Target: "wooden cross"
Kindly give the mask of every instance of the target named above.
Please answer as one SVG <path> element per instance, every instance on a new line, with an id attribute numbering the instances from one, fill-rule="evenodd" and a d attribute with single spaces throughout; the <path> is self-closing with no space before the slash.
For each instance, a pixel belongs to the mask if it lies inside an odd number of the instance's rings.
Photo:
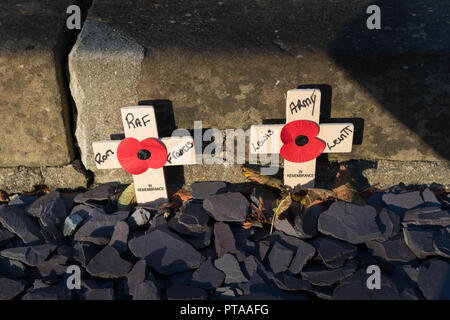
<path id="1" fill-rule="evenodd" d="M 286 125 L 281 124 L 269 125 L 255 125 L 251 126 L 250 140 L 250 152 L 253 154 L 267 154 L 280 153 L 283 143 L 281 136 L 282 129 L 295 122 L 301 126 L 298 120 L 304 120 L 302 124 L 313 122 L 312 127 L 316 126 L 318 130 L 317 138 L 320 145 L 325 147 L 319 153 L 338 153 L 351 152 L 353 141 L 354 126 L 352 123 L 332 124 L 319 124 L 321 96 L 320 89 L 295 89 L 287 91 L 286 112 Z M 316 158 L 305 162 L 292 162 L 285 159 L 284 166 L 284 184 L 296 190 L 299 187 L 314 187 L 315 172 L 316 166 Z M 297 144 L 290 149 L 295 150 L 301 156 L 303 149 L 307 147 L 312 137 L 297 136 L 295 140 L 291 139 L 291 142 Z"/>
<path id="2" fill-rule="evenodd" d="M 149 138 L 158 139 L 157 123 L 153 106 L 134 106 L 121 108 L 121 112 L 124 130 L 126 138 L 134 138 L 140 141 Z M 136 198 L 139 205 L 157 206 L 168 201 L 168 197 L 163 168 L 161 167 L 157 169 L 150 168 L 144 172 L 139 174 L 133 174 L 134 183 L 136 194 Z M 168 137 L 157 140 L 163 144 L 167 151 L 167 160 L 165 166 L 196 164 L 195 158 L 194 143 L 191 136 L 184 136 L 182 137 Z M 96 165 L 98 169 L 113 169 L 122 167 L 118 154 L 119 144 L 125 142 L 126 139 L 121 141 L 102 141 L 93 143 L 93 147 Z M 151 153 L 145 150 L 138 150 L 145 153 L 143 158 L 141 154 L 136 154 L 136 161 L 144 161 L 152 157 Z"/>

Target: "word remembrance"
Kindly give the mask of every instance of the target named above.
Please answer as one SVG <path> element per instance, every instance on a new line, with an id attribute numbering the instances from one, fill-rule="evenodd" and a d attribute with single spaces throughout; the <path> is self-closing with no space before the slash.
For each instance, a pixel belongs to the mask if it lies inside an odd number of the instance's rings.
<path id="1" fill-rule="evenodd" d="M 314 187 L 316 159 L 321 153 L 338 153 L 351 152 L 352 147 L 354 127 L 352 123 L 334 124 L 319 124 L 321 93 L 319 89 L 296 89 L 287 91 L 286 114 L 286 125 L 252 125 L 250 132 L 250 152 L 254 154 L 268 154 L 279 153 L 284 160 L 284 184 L 294 189 L 301 187 Z"/>
<path id="2" fill-rule="evenodd" d="M 158 138 L 157 125 L 153 106 L 121 107 L 122 119 L 126 138 L 121 141 L 102 141 L 93 143 L 95 161 L 98 169 L 105 169 L 122 168 L 133 176 L 137 202 L 141 205 L 157 206 L 168 201 L 168 197 L 164 175 L 163 166 L 195 164 L 195 154 L 193 146 L 193 140 L 191 136 Z"/>

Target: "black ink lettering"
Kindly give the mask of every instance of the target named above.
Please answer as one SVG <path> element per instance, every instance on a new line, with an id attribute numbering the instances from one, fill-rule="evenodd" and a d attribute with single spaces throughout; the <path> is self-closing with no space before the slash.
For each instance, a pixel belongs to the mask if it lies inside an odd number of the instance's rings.
<path id="1" fill-rule="evenodd" d="M 125 118 L 127 122 L 129 129 L 133 128 L 134 129 L 136 128 L 134 124 L 133 125 L 134 115 L 132 113 L 128 113 Z M 131 118 L 128 117 L 131 116 Z"/>
<path id="2" fill-rule="evenodd" d="M 144 119 L 149 116 L 148 114 L 144 116 L 143 115 L 142 119 L 144 126 L 147 126 L 145 125 L 151 121 L 149 120 Z"/>

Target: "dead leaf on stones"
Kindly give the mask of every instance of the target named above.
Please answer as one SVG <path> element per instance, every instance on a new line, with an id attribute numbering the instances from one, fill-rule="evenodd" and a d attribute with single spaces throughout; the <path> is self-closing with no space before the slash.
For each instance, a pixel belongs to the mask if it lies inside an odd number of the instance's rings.
<path id="1" fill-rule="evenodd" d="M 356 182 L 352 176 L 347 168 L 343 165 L 341 165 L 339 171 L 336 175 L 333 185 L 333 190 L 336 194 L 336 197 L 340 200 L 352 203 L 361 205 L 365 205 L 365 201 L 360 195 L 358 191 L 355 186 Z"/>
<path id="2" fill-rule="evenodd" d="M 184 189 L 180 189 L 174 193 L 171 197 L 171 200 L 178 198 L 182 201 L 187 201 L 191 199 L 192 199 L 192 194 L 191 192 Z"/>
<path id="3" fill-rule="evenodd" d="M 249 180 L 269 187 L 275 188 L 282 191 L 282 193 L 286 189 L 283 184 L 281 180 L 268 175 L 262 175 L 258 172 L 249 168 L 245 167 L 242 167 L 242 171 L 244 176 Z"/>
<path id="4" fill-rule="evenodd" d="M 0 203 L 3 202 L 9 202 L 9 198 L 8 194 L 4 191 L 0 191 Z"/>
<path id="5" fill-rule="evenodd" d="M 290 194 L 288 194 L 282 197 L 278 202 L 276 206 L 276 208 L 274 208 L 274 214 L 272 219 L 271 226 L 270 234 L 272 234 L 275 221 L 275 220 L 279 218 L 281 214 L 288 210 L 292 203 L 292 198 Z"/>
<path id="6" fill-rule="evenodd" d="M 313 188 L 304 188 L 295 193 L 291 196 L 293 200 L 301 204 L 307 208 L 314 205 L 330 200 L 334 200 L 338 197 L 335 192 L 327 189 Z"/>
<path id="7" fill-rule="evenodd" d="M 117 205 L 117 210 L 120 211 L 128 211 L 132 209 L 136 204 L 136 197 L 135 192 L 134 183 L 131 183 L 122 193 L 118 200 Z"/>
<path id="8" fill-rule="evenodd" d="M 267 224 L 271 224 L 271 220 L 270 222 L 265 216 L 263 212 L 264 207 L 264 203 L 262 198 L 263 197 L 259 196 L 259 205 L 257 206 L 251 202 L 251 206 L 253 210 L 249 215 L 247 219 L 247 221 L 243 222 L 243 228 L 245 229 L 249 229 L 254 223 Z"/>
<path id="9" fill-rule="evenodd" d="M 23 195 L 26 196 L 38 196 L 38 197 L 51 193 L 51 190 L 49 188 L 45 187 L 46 188 L 41 188 L 34 190 L 36 191 L 28 192 L 24 192 Z"/>

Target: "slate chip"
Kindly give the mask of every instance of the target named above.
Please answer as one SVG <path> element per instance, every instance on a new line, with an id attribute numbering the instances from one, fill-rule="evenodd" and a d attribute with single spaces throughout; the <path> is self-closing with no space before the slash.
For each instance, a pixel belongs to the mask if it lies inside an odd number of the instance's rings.
<path id="1" fill-rule="evenodd" d="M 450 225 L 450 214 L 448 211 L 442 210 L 438 208 L 432 207 L 423 208 L 407 211 L 404 216 L 403 221 L 405 224 L 424 225 L 432 225 L 441 226 L 445 227 Z"/>
<path id="2" fill-rule="evenodd" d="M 25 277 L 26 267 L 19 261 L 3 257 L 0 257 L 0 275 L 2 275 L 8 278 L 17 278 L 17 279 Z"/>
<path id="3" fill-rule="evenodd" d="M 244 275 L 236 258 L 231 254 L 228 253 L 214 261 L 214 266 L 225 274 L 225 278 L 224 283 L 227 284 L 236 283 L 247 282 L 248 280 Z"/>
<path id="4" fill-rule="evenodd" d="M 430 300 L 450 300 L 450 264 L 447 262 L 437 258 L 433 258 L 422 263 L 419 269 L 418 282 L 419 287 L 425 297 Z"/>
<path id="5" fill-rule="evenodd" d="M 99 186 L 91 190 L 85 191 L 87 192 L 80 193 L 74 198 L 74 202 L 79 203 L 87 203 L 90 201 L 103 201 L 108 200 L 114 198 L 117 194 L 122 188 L 120 183 L 114 182 L 109 182 L 111 183 L 106 183 Z"/>
<path id="6" fill-rule="evenodd" d="M 135 292 L 133 298 L 133 300 L 158 300 L 160 299 L 160 295 L 158 287 L 155 282 L 155 281 L 150 280 L 146 280 L 146 281 L 141 282 L 136 285 Z"/>
<path id="7" fill-rule="evenodd" d="M 205 199 L 203 203 L 203 207 L 211 217 L 217 221 L 226 222 L 243 222 L 246 218 L 249 212 L 250 205 L 248 200 L 245 197 L 245 196 L 238 192 L 223 193 L 225 194 L 212 195 Z"/>
<path id="8" fill-rule="evenodd" d="M 21 294 L 25 287 L 25 282 L 21 280 L 7 279 L 9 278 L 0 277 L 0 300 L 10 300 Z"/>
<path id="9" fill-rule="evenodd" d="M 106 246 L 93 258 L 89 262 L 86 269 L 91 275 L 96 277 L 103 278 L 111 279 L 123 277 L 127 275 L 133 265 L 127 261 L 122 259 L 116 249 L 110 246 Z"/>
<path id="10" fill-rule="evenodd" d="M 19 195 L 15 197 L 8 203 L 9 206 L 13 206 L 17 207 L 21 209 L 25 209 L 35 201 L 39 198 L 36 196 L 31 196 Z"/>
<path id="11" fill-rule="evenodd" d="M 60 230 L 55 226 L 49 226 L 47 227 L 43 227 L 41 230 L 41 234 L 46 243 L 53 244 L 58 246 L 65 245 L 67 242 Z"/>
<path id="12" fill-rule="evenodd" d="M 145 235 L 132 239 L 128 242 L 129 248 L 134 255 L 139 258 L 145 258 L 148 264 L 159 273 L 169 275 L 191 269 L 198 268 L 203 261 L 204 257 L 188 243 L 176 234 L 167 230 L 152 229 Z"/>
<path id="13" fill-rule="evenodd" d="M 351 276 L 356 270 L 359 262 L 352 260 L 345 263 L 343 267 L 338 268 L 330 269 L 320 264 L 318 265 L 313 265 L 305 267 L 300 273 L 303 279 L 309 282 L 313 285 L 318 286 L 330 286 Z"/>
<path id="14" fill-rule="evenodd" d="M 401 227 L 401 216 L 397 213 L 387 209 L 383 208 L 380 212 L 377 218 L 380 227 L 381 235 L 376 240 L 385 241 L 395 236 L 400 233 Z"/>
<path id="15" fill-rule="evenodd" d="M 212 240 L 212 236 L 213 232 L 212 227 L 208 227 L 207 231 L 201 234 L 196 236 L 192 236 L 184 235 L 183 238 L 189 243 L 197 250 L 202 249 L 210 245 Z"/>
<path id="16" fill-rule="evenodd" d="M 273 216 L 274 212 L 273 213 L 273 208 L 275 201 L 277 201 L 279 197 L 279 195 L 273 191 L 268 189 L 261 186 L 256 186 L 253 190 L 250 198 L 253 203 L 258 207 L 260 203 L 259 198 L 261 197 L 263 200 L 263 213 L 265 217 L 269 220 L 271 220 Z"/>
<path id="17" fill-rule="evenodd" d="M 225 278 L 225 274 L 214 266 L 211 259 L 207 259 L 192 275 L 191 285 L 202 288 L 206 290 L 212 290 L 221 286 L 224 282 Z"/>
<path id="18" fill-rule="evenodd" d="M 69 215 L 65 220 L 63 230 L 63 235 L 67 237 L 73 235 L 77 229 L 81 225 L 83 221 L 83 217 L 76 213 Z"/>
<path id="19" fill-rule="evenodd" d="M 113 247 L 121 254 L 125 253 L 128 249 L 128 243 L 129 228 L 128 224 L 124 221 L 119 221 L 114 227 L 114 229 L 109 245 Z"/>
<path id="20" fill-rule="evenodd" d="M 424 259 L 432 255 L 436 255 L 435 250 L 433 245 L 433 241 L 434 237 L 438 234 L 438 228 L 430 227 L 421 227 L 412 225 L 408 225 L 403 228 L 403 232 L 404 238 L 406 244 L 413 253 L 419 258 Z"/>
<path id="21" fill-rule="evenodd" d="M 68 259 L 63 256 L 55 256 L 41 263 L 34 268 L 32 273 L 32 277 L 41 279 L 44 278 L 50 278 L 55 279 L 62 276 L 66 273 L 67 269 L 66 263 Z"/>
<path id="22" fill-rule="evenodd" d="M 75 241 L 91 242 L 98 245 L 105 245 L 109 243 L 114 231 L 114 227 L 116 223 L 124 220 L 128 217 L 128 212 L 124 211 L 120 211 L 112 214 L 104 214 L 98 213 L 90 218 L 88 218 L 85 222 L 75 234 L 74 237 Z"/>
<path id="23" fill-rule="evenodd" d="M 205 300 L 209 297 L 206 291 L 200 288 L 191 286 L 181 285 L 174 285 L 169 288 L 168 288 L 166 292 L 167 298 L 169 300 Z"/>
<path id="24" fill-rule="evenodd" d="M 301 238 L 308 238 L 315 237 L 318 233 L 318 219 L 322 212 L 326 211 L 327 207 L 325 204 L 321 203 L 321 204 L 314 205 L 309 207 L 303 212 L 294 216 L 294 228 L 300 235 Z M 291 206 L 290 210 L 293 208 Z"/>
<path id="25" fill-rule="evenodd" d="M 347 259 L 351 258 L 355 255 L 357 251 L 357 247 L 349 243 L 326 236 L 319 236 L 312 241 L 317 250 L 318 254 L 322 261 L 327 267 L 331 268 L 335 268 L 342 267 Z"/>
<path id="26" fill-rule="evenodd" d="M 277 274 L 273 279 L 274 283 L 282 290 L 289 291 L 306 291 L 310 292 L 312 291 L 312 287 L 310 283 L 304 280 L 298 276 L 288 273 L 280 273 L 282 274 Z"/>
<path id="27" fill-rule="evenodd" d="M 422 197 L 424 201 L 424 205 L 426 206 L 430 206 L 441 207 L 441 203 L 439 201 L 436 197 L 434 193 L 428 188 L 427 188 L 423 191 L 422 192 Z"/>
<path id="28" fill-rule="evenodd" d="M 241 251 L 237 249 L 236 245 L 236 241 L 233 233 L 229 225 L 225 223 L 221 222 L 214 223 L 214 241 L 217 255 L 220 259 L 224 254 L 229 253 L 236 255 L 239 261 L 243 261 L 245 259 L 245 255 Z"/>
<path id="29" fill-rule="evenodd" d="M 294 252 L 277 241 L 272 247 L 268 255 L 268 263 L 271 269 L 274 273 L 278 273 L 286 271 L 289 267 L 294 255 Z"/>
<path id="30" fill-rule="evenodd" d="M 135 264 L 127 276 L 127 280 L 125 286 L 125 290 L 126 294 L 133 296 L 135 295 L 136 288 L 137 284 L 142 283 L 147 277 L 148 276 L 147 265 L 146 261 L 142 259 L 135 263 Z"/>
<path id="31" fill-rule="evenodd" d="M 367 283 L 369 275 L 365 272 L 367 271 L 361 269 L 349 278 L 342 281 L 335 289 L 333 293 L 333 300 L 399 300 L 399 295 L 398 290 L 395 284 L 389 276 L 381 272 L 380 289 L 368 290 Z"/>
<path id="32" fill-rule="evenodd" d="M 85 268 L 93 257 L 98 253 L 98 251 L 95 247 L 95 246 L 89 243 L 87 243 L 77 242 L 74 246 L 73 254 L 73 258 L 81 264 L 83 268 Z"/>
<path id="33" fill-rule="evenodd" d="M 38 222 L 30 216 L 26 215 L 24 211 L 18 208 L 14 207 L 10 207 L 6 205 L 0 205 L 0 223 L 9 231 L 15 234 L 23 240 L 25 244 L 36 244 L 42 242 L 42 237 L 40 233 L 41 228 Z"/>
<path id="34" fill-rule="evenodd" d="M 63 225 L 68 213 L 66 207 L 66 203 L 63 198 L 59 192 L 56 191 L 49 194 L 42 196 L 35 201 L 27 208 L 27 212 L 40 220 L 43 226 L 54 226 L 59 228 Z"/>
<path id="35" fill-rule="evenodd" d="M 134 230 L 150 222 L 151 216 L 152 218 L 152 212 L 149 210 L 141 207 L 137 207 L 127 221 L 129 225 L 130 229 L 130 230 Z"/>
<path id="36" fill-rule="evenodd" d="M 72 290 L 68 289 L 65 283 L 64 284 L 60 284 L 46 287 L 36 288 L 27 293 L 23 296 L 22 300 L 71 300 L 72 296 Z"/>
<path id="37" fill-rule="evenodd" d="M 385 204 L 386 208 L 395 212 L 402 213 L 408 210 L 421 206 L 424 202 L 422 197 L 419 191 L 413 191 L 409 192 L 400 192 L 402 193 L 394 192 L 390 192 L 382 194 L 382 199 Z"/>
<path id="38" fill-rule="evenodd" d="M 435 253 L 441 256 L 445 257 L 450 258 L 450 228 L 446 228 L 448 229 L 441 229 L 438 234 L 434 237 L 433 242 L 433 246 L 435 250 Z"/>
<path id="39" fill-rule="evenodd" d="M 366 246 L 373 251 L 372 255 L 381 258 L 386 261 L 391 262 L 403 262 L 405 263 L 413 261 L 416 257 L 406 244 L 402 235 L 398 235 L 393 238 L 389 240 L 383 242 L 373 241 L 367 241 Z"/>
<path id="40" fill-rule="evenodd" d="M 10 242 L 15 239 L 16 236 L 12 233 L 0 226 L 0 247 L 2 247 L 9 243 Z"/>
<path id="41" fill-rule="evenodd" d="M 201 200 L 208 198 L 210 195 L 221 194 L 225 193 L 227 189 L 227 186 L 225 182 L 217 181 L 212 181 L 210 182 L 196 182 L 192 184 L 191 185 L 192 191 L 192 195 L 194 199 L 203 199 Z"/>
<path id="42" fill-rule="evenodd" d="M 381 234 L 379 227 L 376 221 L 377 213 L 375 208 L 367 205 L 363 206 L 339 201 L 332 204 L 329 209 L 321 214 L 318 220 L 318 230 L 322 233 L 353 244 L 359 244 L 369 240 L 373 240 L 379 237 Z"/>
<path id="43" fill-rule="evenodd" d="M 32 266 L 36 266 L 40 264 L 45 261 L 50 254 L 58 247 L 50 244 L 44 244 L 42 245 L 31 246 L 25 247 L 19 247 L 2 250 L 0 253 L 1 256 L 12 259 L 17 260 L 27 265 Z"/>

